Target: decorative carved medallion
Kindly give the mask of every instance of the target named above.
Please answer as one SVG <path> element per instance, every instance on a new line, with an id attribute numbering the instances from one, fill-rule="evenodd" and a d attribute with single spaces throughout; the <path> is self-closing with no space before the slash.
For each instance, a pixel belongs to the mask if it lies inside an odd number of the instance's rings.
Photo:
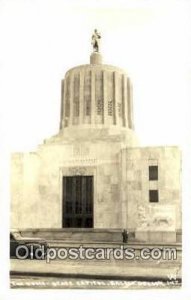
<path id="1" fill-rule="evenodd" d="M 81 176 L 86 175 L 87 171 L 88 170 L 84 167 L 72 167 L 74 168 L 70 168 L 69 171 L 71 175 L 71 176 L 75 176 L 76 175 Z"/>

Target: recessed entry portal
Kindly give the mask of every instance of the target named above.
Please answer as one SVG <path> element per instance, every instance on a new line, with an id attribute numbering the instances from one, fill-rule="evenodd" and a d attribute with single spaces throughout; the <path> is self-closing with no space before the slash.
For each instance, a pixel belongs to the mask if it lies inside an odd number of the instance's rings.
<path id="1" fill-rule="evenodd" d="M 63 207 L 63 217 L 62 224 L 63 228 L 93 228 L 93 176 L 64 176 L 62 182 Z"/>

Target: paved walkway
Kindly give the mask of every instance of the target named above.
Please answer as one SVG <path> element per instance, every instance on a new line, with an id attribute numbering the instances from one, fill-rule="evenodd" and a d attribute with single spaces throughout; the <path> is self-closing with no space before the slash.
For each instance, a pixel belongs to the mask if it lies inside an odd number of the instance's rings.
<path id="1" fill-rule="evenodd" d="M 94 284 L 99 288 L 111 288 L 111 281 L 116 281 L 113 288 L 119 287 L 122 288 L 133 288 L 140 285 L 142 289 L 146 286 L 154 287 L 153 282 L 158 283 L 158 287 L 175 287 L 180 286 L 181 278 L 181 258 L 182 254 L 180 245 L 153 245 L 149 244 L 145 245 L 129 244 L 125 247 L 131 247 L 136 249 L 136 255 L 134 259 L 129 260 L 125 258 L 121 259 L 117 259 L 111 256 L 110 259 L 93 259 L 89 260 L 85 259 L 55 259 L 48 262 L 45 260 L 28 260 L 11 259 L 11 286 L 16 288 L 19 283 L 23 287 L 27 288 L 27 282 L 35 284 L 35 282 L 39 282 L 38 278 L 41 278 L 45 283 L 37 287 L 46 288 L 52 288 L 55 281 L 59 284 L 58 288 L 94 288 Z M 143 260 L 137 255 L 142 247 L 152 249 L 157 247 L 162 248 L 176 247 L 177 251 L 177 260 L 160 259 L 158 260 L 151 259 Z M 104 243 L 100 244 L 96 243 L 83 243 L 83 247 L 101 248 L 120 248 L 121 244 L 115 243 L 110 244 Z M 57 242 L 54 241 L 50 246 L 66 248 L 81 246 L 80 244 Z M 99 285 L 95 281 L 97 280 L 105 283 Z M 83 284 L 80 280 L 85 280 L 87 284 Z M 68 283 L 68 280 L 72 282 L 70 287 Z M 119 280 L 125 281 L 119 285 Z M 83 286 L 78 286 L 80 281 Z"/>

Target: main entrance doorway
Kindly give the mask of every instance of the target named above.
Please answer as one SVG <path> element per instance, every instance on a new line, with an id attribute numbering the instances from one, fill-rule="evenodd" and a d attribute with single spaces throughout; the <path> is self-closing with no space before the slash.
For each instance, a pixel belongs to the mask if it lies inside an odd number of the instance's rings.
<path id="1" fill-rule="evenodd" d="M 63 194 L 62 192 L 63 198 L 63 217 L 62 224 L 63 228 L 93 228 L 93 176 L 64 176 L 63 179 L 62 186 Z"/>

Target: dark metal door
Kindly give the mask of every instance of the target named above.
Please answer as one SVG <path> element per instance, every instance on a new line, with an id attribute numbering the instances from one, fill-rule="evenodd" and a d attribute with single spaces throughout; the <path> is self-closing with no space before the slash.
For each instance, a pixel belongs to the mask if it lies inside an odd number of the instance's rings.
<path id="1" fill-rule="evenodd" d="M 63 178 L 63 227 L 66 228 L 93 228 L 93 176 L 67 176 Z"/>

